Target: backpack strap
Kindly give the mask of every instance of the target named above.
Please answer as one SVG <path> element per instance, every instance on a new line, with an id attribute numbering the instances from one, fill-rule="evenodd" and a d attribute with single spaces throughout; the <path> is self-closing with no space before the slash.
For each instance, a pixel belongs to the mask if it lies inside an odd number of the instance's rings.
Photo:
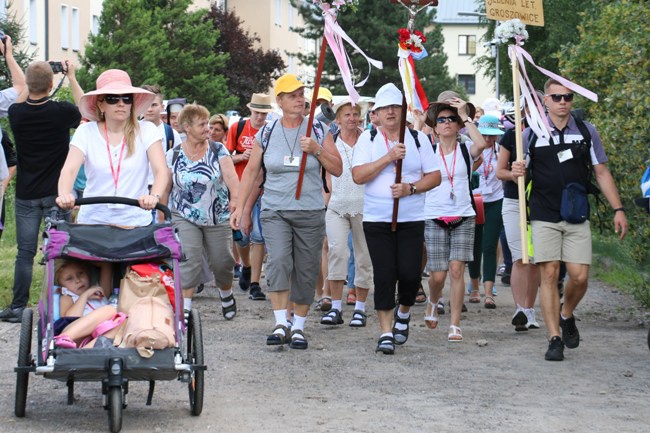
<path id="1" fill-rule="evenodd" d="M 234 145 L 235 151 L 236 154 L 237 152 L 236 148 L 240 137 L 243 131 L 246 121 L 245 119 L 241 119 L 238 121 L 237 128 Z"/>
<path id="2" fill-rule="evenodd" d="M 179 144 L 173 148 L 172 165 L 172 170 L 174 166 L 177 159 L 178 159 L 181 148 L 181 145 Z"/>
<path id="3" fill-rule="evenodd" d="M 262 152 L 261 164 L 263 172 L 263 178 L 262 182 L 259 186 L 260 189 L 262 189 L 264 184 L 265 184 L 267 171 L 264 162 L 264 155 L 266 150 L 269 143 L 270 138 L 271 134 L 277 123 L 280 119 L 276 119 L 269 127 L 269 124 L 264 124 L 261 131 L 261 140 Z"/>
<path id="4" fill-rule="evenodd" d="M 171 126 L 165 123 L 163 123 L 165 132 L 166 144 L 166 149 L 167 151 L 173 148 L 174 144 L 174 139 L 173 130 Z"/>

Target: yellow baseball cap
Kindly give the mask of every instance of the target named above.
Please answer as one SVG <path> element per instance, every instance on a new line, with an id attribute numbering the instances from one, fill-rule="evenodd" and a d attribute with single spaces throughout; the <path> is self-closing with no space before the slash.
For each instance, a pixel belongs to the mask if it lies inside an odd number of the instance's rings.
<path id="1" fill-rule="evenodd" d="M 276 96 L 282 93 L 290 93 L 300 88 L 304 87 L 304 84 L 298 79 L 296 75 L 292 74 L 284 74 L 276 80 L 274 91 Z"/>
<path id="2" fill-rule="evenodd" d="M 317 100 L 323 99 L 331 103 L 333 100 L 333 96 L 330 90 L 326 88 L 320 87 L 317 96 Z"/>

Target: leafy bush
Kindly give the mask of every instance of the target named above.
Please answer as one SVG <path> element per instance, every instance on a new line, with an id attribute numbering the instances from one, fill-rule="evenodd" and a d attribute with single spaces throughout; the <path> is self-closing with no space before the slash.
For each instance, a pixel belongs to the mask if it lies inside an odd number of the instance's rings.
<path id="1" fill-rule="evenodd" d="M 599 94 L 599 103 L 595 104 L 581 99 L 578 103 L 587 109 L 589 118 L 597 127 L 609 158 L 608 164 L 620 192 L 630 225 L 630 232 L 626 241 L 632 258 L 639 264 L 647 263 L 649 257 L 647 243 L 650 233 L 650 218 L 634 205 L 633 199 L 640 196 L 640 177 L 650 161 L 650 128 L 650 92 L 647 88 L 650 84 L 650 39 L 647 32 L 650 27 L 650 9 L 647 1 L 620 0 L 616 1 L 595 0 L 591 10 L 586 11 L 578 28 L 580 39 L 577 43 L 565 46 L 560 55 L 560 64 L 562 75 Z M 611 228 L 611 211 L 607 209 L 601 212 Z"/>

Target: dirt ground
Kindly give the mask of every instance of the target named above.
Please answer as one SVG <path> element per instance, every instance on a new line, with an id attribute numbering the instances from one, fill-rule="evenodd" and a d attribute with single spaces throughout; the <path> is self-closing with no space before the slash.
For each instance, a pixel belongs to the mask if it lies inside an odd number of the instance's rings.
<path id="1" fill-rule="evenodd" d="M 353 307 L 344 307 L 345 325 L 328 327 L 318 324 L 319 312 L 311 312 L 307 325 L 310 347 L 306 352 L 265 346 L 265 337 L 273 327 L 270 302 L 250 301 L 245 294 L 237 290 L 238 316 L 229 323 L 222 318 L 215 289 L 208 289 L 194 300 L 202 315 L 207 364 L 205 405 L 201 417 L 190 416 L 186 385 L 177 381 L 157 382 L 152 406 L 145 406 L 147 387 L 144 382 L 131 383 L 128 408 L 124 410 L 123 432 L 285 432 L 460 432 L 649 432 L 648 399 L 650 392 L 650 353 L 646 342 L 650 314 L 638 309 L 630 298 L 593 280 L 588 293 L 576 314 L 582 339 L 579 349 L 566 349 L 564 362 L 546 362 L 543 357 L 547 346 L 544 328 L 516 334 L 510 323 L 513 307 L 509 288 L 498 284 L 497 310 L 485 310 L 481 304 L 469 304 L 461 323 L 465 340 L 462 344 L 447 344 L 448 311 L 437 330 L 428 330 L 423 323 L 424 307 L 415 306 L 410 340 L 390 357 L 373 352 L 380 331 L 370 300 L 368 328 L 350 328 L 347 324 Z M 74 406 L 66 405 L 66 384 L 30 374 L 26 418 L 13 417 L 16 356 L 20 326 L 0 322 L 1 389 L 0 432 L 95 432 L 108 430 L 107 412 L 101 408 L 100 383 L 76 384 Z"/>

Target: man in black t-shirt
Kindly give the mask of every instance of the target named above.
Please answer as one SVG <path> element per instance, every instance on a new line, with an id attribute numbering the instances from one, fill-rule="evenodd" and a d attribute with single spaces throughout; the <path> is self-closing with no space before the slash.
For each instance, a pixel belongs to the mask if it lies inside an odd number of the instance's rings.
<path id="1" fill-rule="evenodd" d="M 15 202 L 17 252 L 14 274 L 13 299 L 11 305 L 0 313 L 0 320 L 16 323 L 22 320 L 22 312 L 29 299 L 29 291 L 32 281 L 33 260 L 37 250 L 40 224 L 45 214 L 55 203 L 59 175 L 67 156 L 70 139 L 70 129 L 78 127 L 81 117 L 78 107 L 70 103 L 53 101 L 50 96 L 53 86 L 53 73 L 49 63 L 41 61 L 31 63 L 26 72 L 27 92 L 23 92 L 9 110 L 9 120 L 14 136 L 18 156 L 17 163 L 16 195 Z M 75 102 L 84 94 L 75 78 L 73 63 L 66 61 L 64 69 L 68 77 Z"/>
<path id="2" fill-rule="evenodd" d="M 577 223 L 562 215 L 560 211 L 563 191 L 566 185 L 573 182 L 588 189 L 592 172 L 603 194 L 613 210 L 615 231 L 621 239 L 625 236 L 628 224 L 614 180 L 606 165 L 607 160 L 599 134 L 594 126 L 586 122 L 579 123 L 571 114 L 573 95 L 570 89 L 550 78 L 544 86 L 544 102 L 548 109 L 548 119 L 551 135 L 550 139 L 539 137 L 529 147 L 532 175 L 532 192 L 530 198 L 530 214 L 535 260 L 541 271 L 541 306 L 550 342 L 544 359 L 551 361 L 562 361 L 564 348 L 578 348 L 580 338 L 573 312 L 586 292 L 588 284 L 588 273 L 591 262 L 591 232 L 588 219 Z M 561 305 L 557 285 L 560 261 L 566 262 L 569 281 L 564 290 L 564 301 Z M 532 133 L 529 128 L 524 133 L 523 141 L 527 142 Z"/>

